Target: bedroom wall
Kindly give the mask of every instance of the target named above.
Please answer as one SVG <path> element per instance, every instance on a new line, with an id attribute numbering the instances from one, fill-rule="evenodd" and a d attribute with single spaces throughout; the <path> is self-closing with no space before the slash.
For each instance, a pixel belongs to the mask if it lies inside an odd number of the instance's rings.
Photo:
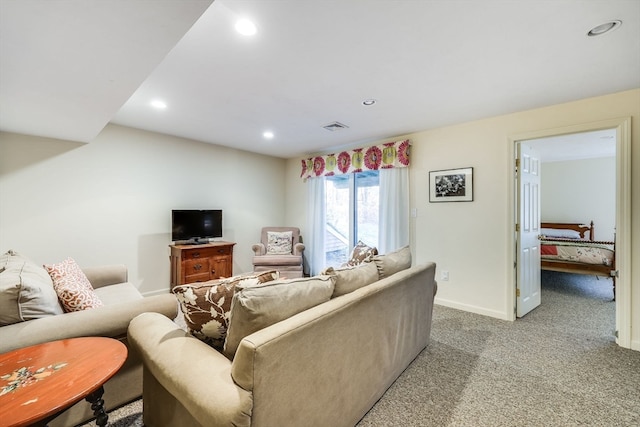
<path id="1" fill-rule="evenodd" d="M 223 208 L 224 240 L 237 242 L 234 251 L 234 273 L 251 271 L 252 244 L 258 241 L 261 227 L 267 225 L 281 225 L 284 217 L 284 160 L 179 138 L 109 124 L 93 142 L 86 144 L 0 132 L 0 254 L 12 248 L 39 263 L 58 262 L 71 255 L 81 266 L 112 264 L 126 264 L 129 270 L 129 278 L 145 295 L 167 292 L 169 288 L 169 253 L 171 208 Z"/>
<path id="2" fill-rule="evenodd" d="M 429 130 L 406 135 L 395 136 L 379 142 L 409 138 L 413 141 L 411 172 L 411 207 L 417 209 L 417 218 L 411 218 L 411 244 L 415 263 L 435 261 L 438 267 L 437 277 L 439 285 L 436 303 L 502 319 L 513 319 L 514 302 L 509 298 L 514 286 L 514 269 L 510 261 L 514 257 L 508 250 L 514 243 L 509 231 L 514 221 L 512 216 L 514 197 L 509 191 L 513 188 L 512 153 L 509 138 L 526 133 L 632 116 L 632 170 L 640 168 L 640 88 L 619 93 Z M 474 168 L 474 202 L 429 204 L 428 199 L 428 171 L 470 166 Z M 287 165 L 287 207 L 296 201 L 299 205 L 287 210 L 287 220 L 301 224 L 304 232 L 306 213 L 300 202 L 306 200 L 306 187 L 300 178 L 300 159 L 290 159 Z M 632 347 L 640 351 L 640 256 L 632 255 L 631 276 L 630 280 L 632 304 Z M 633 254 L 640 254 L 640 215 L 633 215 L 631 245 Z M 637 195 L 640 188 L 640 174 L 632 174 L 632 212 L 640 212 L 640 199 Z M 449 281 L 439 280 L 442 269 L 449 271 Z"/>
<path id="3" fill-rule="evenodd" d="M 597 240 L 614 241 L 614 236 L 616 207 L 615 202 L 616 170 L 615 157 L 585 159 L 568 161 L 548 162 L 542 163 L 541 170 L 541 220 L 551 222 L 569 222 L 584 221 L 587 225 L 590 220 L 594 222 L 594 235 Z"/>

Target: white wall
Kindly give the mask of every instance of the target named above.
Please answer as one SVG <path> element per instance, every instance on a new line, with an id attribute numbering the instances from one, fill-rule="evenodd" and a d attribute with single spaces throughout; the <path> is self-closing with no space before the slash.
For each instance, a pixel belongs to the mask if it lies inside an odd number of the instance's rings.
<path id="1" fill-rule="evenodd" d="M 547 162 L 542 163 L 541 170 L 541 220 L 545 222 L 583 222 L 587 224 L 593 220 L 595 240 L 614 241 L 615 217 L 615 210 L 616 168 L 615 157 L 587 159 L 569 161 Z"/>
<path id="2" fill-rule="evenodd" d="M 512 157 L 514 150 L 510 138 L 527 133 L 548 129 L 554 129 L 622 117 L 633 117 L 631 170 L 640 169 L 640 133 L 637 125 L 640 121 L 640 89 L 568 103 L 399 136 L 392 137 L 378 143 L 408 138 L 412 141 L 411 166 L 411 207 L 417 209 L 417 218 L 411 218 L 411 245 L 415 263 L 434 261 L 437 265 L 438 292 L 436 303 L 508 320 L 513 317 L 514 302 L 510 297 L 513 293 L 514 284 L 513 247 L 514 237 L 509 231 L 514 222 L 513 214 L 514 208 Z M 428 171 L 470 166 L 474 168 L 474 202 L 428 203 Z M 631 234 L 631 296 L 632 348 L 640 349 L 640 215 L 632 215 Z M 300 171 L 300 159 L 290 159 L 287 165 L 287 202 L 306 200 L 306 186 L 299 177 Z M 640 174 L 631 174 L 631 212 L 640 212 Z M 305 226 L 306 211 L 297 206 L 287 212 L 287 220 Z M 439 276 L 441 270 L 449 270 L 450 281 L 442 281 Z"/>
<path id="3" fill-rule="evenodd" d="M 258 241 L 261 227 L 267 225 L 283 225 L 284 214 L 285 160 L 120 126 L 109 125 L 93 142 L 85 144 L 0 132 L 0 251 L 11 249 L 21 252 L 38 263 L 53 263 L 71 256 L 82 266 L 118 263 L 128 265 L 130 280 L 145 294 L 167 292 L 169 287 L 169 256 L 171 208 L 223 208 L 224 240 L 237 242 L 234 251 L 234 274 L 251 270 L 252 244 Z"/>

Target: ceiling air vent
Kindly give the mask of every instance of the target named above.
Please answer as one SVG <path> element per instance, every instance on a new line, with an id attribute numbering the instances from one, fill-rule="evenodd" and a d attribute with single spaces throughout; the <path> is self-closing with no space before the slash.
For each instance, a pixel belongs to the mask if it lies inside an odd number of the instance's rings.
<path id="1" fill-rule="evenodd" d="M 324 126 L 323 127 L 323 128 L 329 131 L 335 131 L 339 130 L 346 129 L 349 127 L 339 122 L 333 122 Z"/>

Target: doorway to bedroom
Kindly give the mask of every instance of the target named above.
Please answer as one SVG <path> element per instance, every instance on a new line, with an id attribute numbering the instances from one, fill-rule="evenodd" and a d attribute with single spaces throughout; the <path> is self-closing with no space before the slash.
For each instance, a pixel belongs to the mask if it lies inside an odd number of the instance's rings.
<path id="1" fill-rule="evenodd" d="M 629 171 L 623 155 L 629 148 L 629 120 L 621 119 L 553 131 L 532 133 L 526 138 L 514 139 L 516 156 L 520 158 L 521 146 L 532 147 L 534 157 L 539 160 L 538 212 L 529 212 L 533 222 L 586 223 L 594 222 L 594 239 L 602 241 L 616 241 L 618 250 L 622 239 L 627 245 L 630 214 L 628 206 L 628 187 Z M 618 344 L 625 347 L 630 346 L 630 305 L 624 280 L 617 279 L 617 301 L 613 301 L 613 282 L 611 278 L 572 273 L 540 270 L 540 245 L 532 244 L 530 253 L 537 252 L 536 256 L 523 257 L 521 252 L 527 252 L 526 245 L 521 244 L 523 218 L 520 212 L 528 205 L 535 204 L 535 197 L 525 202 L 520 193 L 525 191 L 520 186 L 520 170 L 516 175 L 516 216 L 515 309 L 517 317 L 521 317 L 541 303 L 545 306 L 545 294 L 550 298 L 544 310 L 547 316 L 554 304 L 562 300 L 563 309 L 553 314 L 561 318 L 571 302 L 577 303 L 576 298 L 587 299 L 589 304 L 600 304 L 605 310 L 599 310 L 597 316 L 607 318 L 608 322 L 596 322 L 607 329 L 611 337 L 616 333 Z M 521 311 L 520 305 L 529 295 L 532 302 L 527 310 Z M 616 262 L 615 271 L 623 270 L 626 260 L 622 255 L 622 262 Z M 539 228 L 530 233 L 536 235 L 542 233 Z M 592 306 L 588 311 L 596 317 L 596 312 Z M 533 273 L 527 271 L 527 258 Z M 522 288 L 529 290 L 522 295 Z M 625 229 L 627 234 L 619 236 Z"/>

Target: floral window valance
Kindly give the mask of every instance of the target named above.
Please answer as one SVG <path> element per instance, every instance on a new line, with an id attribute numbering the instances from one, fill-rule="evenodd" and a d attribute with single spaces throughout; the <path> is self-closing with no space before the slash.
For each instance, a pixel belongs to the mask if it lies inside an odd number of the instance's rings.
<path id="1" fill-rule="evenodd" d="M 369 147 L 343 151 L 336 155 L 335 153 L 322 156 L 318 156 L 302 160 L 302 168 L 301 177 L 305 180 L 312 177 L 329 176 L 360 172 L 368 170 L 373 170 L 405 167 L 409 167 L 410 147 L 410 140 L 403 140 Z"/>

